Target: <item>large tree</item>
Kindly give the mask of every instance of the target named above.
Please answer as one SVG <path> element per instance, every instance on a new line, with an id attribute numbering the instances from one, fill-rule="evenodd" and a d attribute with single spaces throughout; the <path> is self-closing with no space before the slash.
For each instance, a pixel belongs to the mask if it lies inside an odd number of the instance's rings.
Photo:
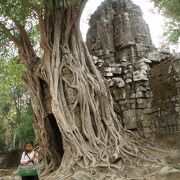
<path id="1" fill-rule="evenodd" d="M 107 84 L 96 68 L 81 35 L 79 25 L 82 12 L 87 0 L 0 0 L 0 22 L 2 43 L 6 45 L 13 42 L 17 47 L 20 59 L 19 62 L 26 65 L 26 69 L 24 78 L 31 94 L 31 98 L 36 124 L 36 131 L 44 151 L 46 159 L 46 164 L 43 175 L 44 174 L 57 170 L 54 175 L 65 180 L 65 176 L 70 175 L 79 170 L 85 171 L 93 174 L 99 168 L 117 168 L 113 163 L 120 161 L 131 163 L 133 160 L 129 157 L 136 157 L 146 159 L 148 155 L 142 152 L 142 148 L 138 149 L 139 145 L 134 142 L 133 134 L 124 130 L 121 126 L 120 122 L 114 110 L 112 98 Z M 40 46 L 36 43 L 39 37 Z"/>

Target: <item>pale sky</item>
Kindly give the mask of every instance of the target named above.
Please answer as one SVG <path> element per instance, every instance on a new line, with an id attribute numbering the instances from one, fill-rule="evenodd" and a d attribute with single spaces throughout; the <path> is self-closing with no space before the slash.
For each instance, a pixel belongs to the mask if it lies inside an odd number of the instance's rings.
<path id="1" fill-rule="evenodd" d="M 132 0 L 134 3 L 140 6 L 143 12 L 145 21 L 148 23 L 150 29 L 153 42 L 157 48 L 158 47 L 159 47 L 162 40 L 163 31 L 164 19 L 165 21 L 164 17 L 154 12 L 153 13 L 154 8 L 152 2 L 151 4 L 150 0 Z M 89 0 L 83 13 L 81 21 L 81 31 L 83 35 L 84 39 L 85 39 L 87 31 L 89 27 L 88 24 L 88 20 L 90 16 L 104 0 Z"/>

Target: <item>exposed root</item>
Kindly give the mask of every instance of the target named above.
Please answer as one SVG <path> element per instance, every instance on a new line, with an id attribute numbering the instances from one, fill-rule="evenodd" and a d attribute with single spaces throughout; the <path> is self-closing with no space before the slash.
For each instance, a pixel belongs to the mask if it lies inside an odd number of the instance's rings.
<path id="1" fill-rule="evenodd" d="M 33 107 L 38 120 L 37 122 L 42 129 L 39 133 L 42 140 L 43 147 L 47 147 L 46 155 L 50 161 L 49 164 L 43 173 L 42 179 L 77 179 L 78 174 L 85 179 L 108 179 L 111 175 L 111 178 L 127 177 L 127 172 L 130 167 L 143 166 L 146 168 L 153 164 L 162 165 L 161 159 L 156 158 L 156 154 L 149 150 L 157 151 L 152 145 L 147 145 L 147 142 L 137 135 L 122 128 L 121 121 L 114 110 L 114 103 L 108 85 L 96 68 L 93 62 L 86 46 L 82 41 L 82 38 L 75 20 L 76 8 L 70 8 L 62 11 L 57 7 L 57 12 L 53 13 L 54 17 L 53 24 L 55 30 L 53 36 L 54 38 L 52 55 L 49 52 L 44 55 L 45 59 L 44 64 L 38 67 L 40 75 L 36 76 L 30 80 L 32 85 L 31 90 L 33 94 Z M 39 76 L 42 77 L 45 73 L 45 81 L 47 81 L 50 98 L 50 106 L 62 136 L 64 152 L 60 167 L 55 157 L 59 155 L 51 146 L 51 140 L 45 125 L 46 109 L 46 104 L 43 104 L 42 92 L 35 86 L 39 85 Z M 54 172 L 49 176 L 46 175 L 52 171 Z M 43 75 L 41 70 L 43 67 Z"/>
<path id="2" fill-rule="evenodd" d="M 112 177 L 120 177 L 119 174 L 121 174 L 121 177 L 126 177 L 126 172 L 128 167 L 135 166 L 133 167 L 139 166 L 144 168 L 148 168 L 153 164 L 162 165 L 161 160 L 156 157 L 156 153 L 162 151 L 149 144 L 137 134 L 123 129 L 114 111 L 113 107 L 112 98 L 107 88 L 103 82 L 101 75 L 94 69 L 95 76 L 92 75 L 86 65 L 81 68 L 70 52 L 66 49 L 66 53 L 63 57 L 62 63 L 59 67 L 59 77 L 56 96 L 52 97 L 52 102 L 58 100 L 59 106 L 58 112 L 62 112 L 64 117 L 59 120 L 64 140 L 64 146 L 66 154 L 63 158 L 59 169 L 49 176 L 43 179 L 68 179 L 72 178 L 76 179 L 77 175 L 80 174 L 88 179 L 100 179 L 104 171 L 107 171 L 107 176 L 103 175 L 104 179 L 108 178 L 111 174 Z M 57 111 L 54 111 L 55 117 L 59 118 Z M 152 150 L 157 152 L 155 153 L 152 153 Z"/>

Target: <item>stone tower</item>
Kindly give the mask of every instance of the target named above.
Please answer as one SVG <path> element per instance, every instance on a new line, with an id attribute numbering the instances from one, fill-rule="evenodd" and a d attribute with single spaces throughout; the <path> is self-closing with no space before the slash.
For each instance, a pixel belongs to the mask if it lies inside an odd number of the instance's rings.
<path id="1" fill-rule="evenodd" d="M 140 58 L 146 56 L 147 52 L 154 49 L 151 38 L 149 28 L 145 21 L 144 22 L 143 15 L 141 9 L 130 0 L 116 0 L 114 1 L 110 0 L 106 0 L 98 9 L 92 16 L 90 20 L 90 28 L 88 32 L 87 39 L 87 44 L 91 53 L 96 56 L 105 60 L 112 63 L 122 63 L 122 64 L 134 61 L 136 61 Z"/>
<path id="2" fill-rule="evenodd" d="M 180 58 L 171 54 L 157 51 L 152 42 L 148 25 L 144 21 L 141 9 L 130 0 L 105 0 L 97 10 L 91 17 L 90 22 L 90 28 L 87 34 L 87 44 L 95 63 L 104 76 L 108 81 L 112 95 L 115 101 L 115 110 L 121 115 L 122 123 L 125 128 L 138 131 L 142 136 L 149 137 L 169 135 L 175 137 L 175 134 L 179 136 L 180 132 Z"/>

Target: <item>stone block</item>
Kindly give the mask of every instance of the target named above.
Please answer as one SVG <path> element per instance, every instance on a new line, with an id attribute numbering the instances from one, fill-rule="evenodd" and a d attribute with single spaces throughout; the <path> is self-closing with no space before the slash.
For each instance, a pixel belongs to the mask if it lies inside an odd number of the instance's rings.
<path id="1" fill-rule="evenodd" d="M 105 73 L 104 71 L 103 75 L 106 77 L 113 77 L 113 73 L 109 72 L 110 73 Z"/>
<path id="2" fill-rule="evenodd" d="M 127 110 L 129 111 L 124 111 L 123 114 L 125 126 L 126 129 L 136 129 L 137 127 L 137 116 L 136 112 L 137 114 L 136 110 Z"/>
<path id="3" fill-rule="evenodd" d="M 151 126 L 151 120 L 148 118 L 144 118 L 144 120 L 142 122 L 143 128 L 150 128 Z M 152 131 L 148 132 L 149 133 Z"/>
<path id="4" fill-rule="evenodd" d="M 136 91 L 146 92 L 147 90 L 147 88 L 140 85 L 139 84 L 136 88 Z"/>
<path id="5" fill-rule="evenodd" d="M 133 104 L 129 104 L 129 108 L 132 109 L 136 109 L 137 107 L 136 103 L 131 103 Z"/>
<path id="6" fill-rule="evenodd" d="M 179 88 L 180 90 L 180 82 L 177 82 L 176 84 L 176 88 Z"/>
<path id="7" fill-rule="evenodd" d="M 144 114 L 151 114 L 152 112 L 151 108 L 145 108 L 143 111 Z"/>
<path id="8" fill-rule="evenodd" d="M 157 175 L 157 179 L 160 180 L 179 180 L 180 178 L 180 170 L 170 166 L 166 166 L 164 167 L 163 167 Z"/>
<path id="9" fill-rule="evenodd" d="M 176 59 L 173 63 L 173 70 L 177 73 L 175 74 L 180 75 L 180 58 L 178 59 Z"/>
<path id="10" fill-rule="evenodd" d="M 180 107 L 175 107 L 175 111 L 178 112 L 180 112 Z"/>
<path id="11" fill-rule="evenodd" d="M 118 102 L 120 103 L 118 104 L 122 105 L 127 104 L 127 101 L 126 100 L 122 100 Z"/>
<path id="12" fill-rule="evenodd" d="M 152 133 L 151 129 L 148 127 L 144 128 L 143 127 L 144 135 L 145 138 L 150 138 Z"/>
<path id="13" fill-rule="evenodd" d="M 120 89 L 113 89 L 112 92 L 113 96 L 116 101 L 120 101 L 121 100 L 126 99 L 126 92 L 124 90 Z"/>
<path id="14" fill-rule="evenodd" d="M 144 98 L 138 98 L 137 100 L 138 108 L 146 108 L 147 106 L 147 100 Z"/>
<path id="15" fill-rule="evenodd" d="M 136 93 L 136 98 L 145 98 L 145 94 L 143 92 L 139 91 L 137 92 Z"/>
<path id="16" fill-rule="evenodd" d="M 153 62 L 151 60 L 146 58 L 143 58 L 139 60 L 138 63 L 144 62 L 150 64 Z"/>
<path id="17" fill-rule="evenodd" d="M 180 75 L 177 74 L 175 77 L 175 79 L 177 82 L 180 81 Z"/>
<path id="18" fill-rule="evenodd" d="M 126 79 L 126 83 L 131 83 L 132 81 L 132 79 Z"/>
<path id="19" fill-rule="evenodd" d="M 157 51 L 153 51 L 148 54 L 148 59 L 152 61 L 153 62 L 161 62 L 161 54 Z"/>
<path id="20" fill-rule="evenodd" d="M 109 87 L 113 87 L 114 85 L 114 81 L 111 79 L 106 80 L 108 81 L 108 83 Z"/>
<path id="21" fill-rule="evenodd" d="M 133 72 L 133 79 L 135 82 L 138 81 L 148 81 L 147 71 L 143 69 L 140 69 L 140 70 Z"/>
<path id="22" fill-rule="evenodd" d="M 165 160 L 167 164 L 180 164 L 180 150 L 174 150 L 176 151 L 171 151 L 169 155 L 165 157 Z"/>
<path id="23" fill-rule="evenodd" d="M 120 88 L 121 88 L 125 87 L 125 83 L 123 79 L 119 77 L 115 77 L 111 79 L 114 81 L 115 85 L 116 85 Z"/>
<path id="24" fill-rule="evenodd" d="M 147 91 L 146 94 L 147 99 L 148 98 L 152 98 L 153 96 L 152 91 Z"/>

